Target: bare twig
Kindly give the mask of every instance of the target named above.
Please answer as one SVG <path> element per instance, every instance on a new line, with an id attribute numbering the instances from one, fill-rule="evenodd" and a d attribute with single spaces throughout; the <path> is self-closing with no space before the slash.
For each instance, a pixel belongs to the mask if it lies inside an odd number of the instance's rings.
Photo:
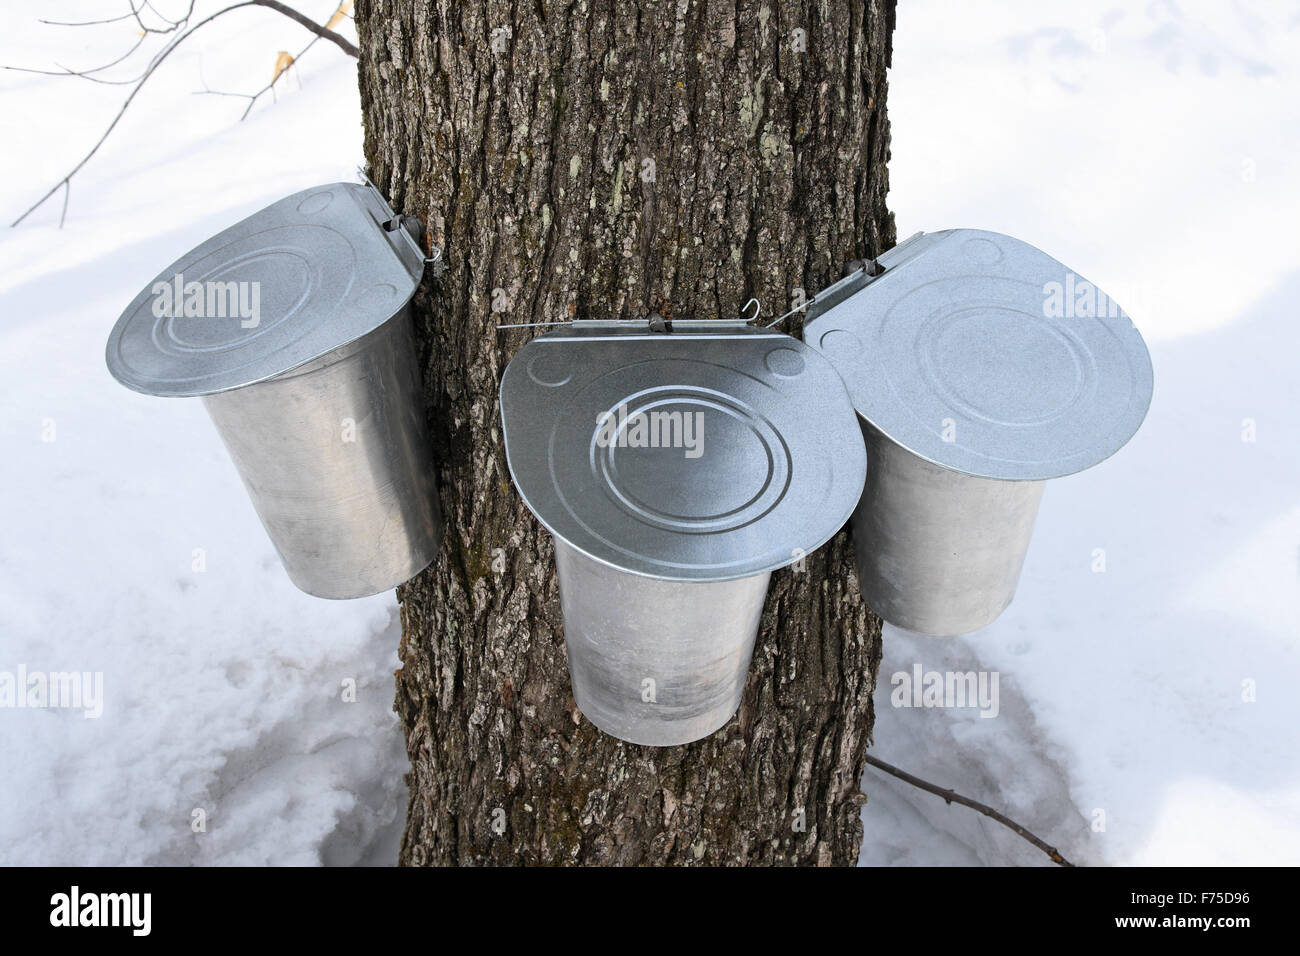
<path id="1" fill-rule="evenodd" d="M 146 0 L 139 9 L 131 2 L 131 15 L 145 32 L 168 33 L 183 29 L 181 33 L 170 40 L 152 59 L 110 124 L 86 155 L 39 199 L 10 224 L 14 228 L 63 188 L 64 202 L 59 224 L 61 229 L 65 219 L 71 180 L 95 154 L 121 120 L 126 111 L 147 81 L 168 56 L 182 43 L 202 27 L 227 13 L 244 7 L 259 6 L 274 10 L 305 26 L 316 35 L 303 51 L 307 50 L 319 39 L 327 39 L 355 58 L 359 55 L 357 48 L 344 38 L 275 0 L 242 0 L 219 10 L 192 26 L 188 26 L 188 19 L 193 9 L 192 1 L 186 16 L 175 22 L 162 17 L 170 26 L 166 29 L 148 28 L 140 18 L 140 11 L 146 7 L 157 15 L 157 11 Z M 267 87 L 255 94 L 250 94 L 251 101 L 244 117 L 259 97 L 274 86 L 281 72 Z"/>
<path id="2" fill-rule="evenodd" d="M 106 24 L 134 18 L 137 15 L 133 7 L 130 12 L 114 17 L 105 19 L 88 21 L 59 21 L 42 19 L 38 19 L 38 22 L 44 25 L 75 27 Z"/>
<path id="3" fill-rule="evenodd" d="M 171 20 L 157 9 L 150 0 L 143 0 L 142 8 L 147 8 L 162 20 L 174 27 L 175 27 L 188 20 L 193 12 L 194 4 L 194 0 L 191 0 L 186 13 L 182 17 L 175 20 Z"/>
<path id="4" fill-rule="evenodd" d="M 176 20 L 172 20 L 162 14 L 147 0 L 143 0 L 142 4 L 137 8 L 134 2 L 130 2 L 133 16 L 141 30 L 146 33 L 169 33 L 187 23 L 193 13 L 194 0 L 191 1 L 185 14 Z M 141 14 L 146 8 L 167 25 L 163 28 L 152 28 L 144 23 Z"/>
<path id="5" fill-rule="evenodd" d="M 71 179 L 95 154 L 117 125 L 134 99 L 152 74 L 170 54 L 186 39 L 199 29 L 224 14 L 241 7 L 254 5 L 255 0 L 243 0 L 243 2 L 222 9 L 196 24 L 174 39 L 154 58 L 129 95 L 108 127 L 87 154 L 61 179 L 34 204 L 11 223 L 11 227 L 16 227 L 29 215 L 43 204 L 61 188 L 67 185 Z M 60 227 L 64 224 L 61 218 Z"/>
<path id="6" fill-rule="evenodd" d="M 297 11 L 276 0 L 254 0 L 256 4 L 278 11 L 316 34 L 320 38 L 329 40 L 350 56 L 357 58 L 359 54 L 358 48 L 345 38 L 324 26 L 317 24 L 309 18 Z"/>
<path id="7" fill-rule="evenodd" d="M 869 754 L 866 756 L 867 763 L 914 786 L 943 798 L 948 804 L 957 803 L 975 810 L 999 822 L 1045 853 L 1054 862 L 1063 867 L 1074 867 L 1072 863 L 1067 860 L 1053 847 L 1022 826 L 991 807 L 957 793 L 950 789 L 945 789 L 914 776 Z"/>
<path id="8" fill-rule="evenodd" d="M 88 21 L 62 21 L 38 19 L 39 24 L 74 27 L 98 25 L 134 19 L 143 32 L 171 32 L 190 18 L 193 12 L 194 0 L 190 2 L 185 15 L 174 21 L 159 13 L 148 0 L 144 0 L 139 8 L 132 0 L 128 0 L 128 12 L 115 17 Z M 141 11 L 147 8 L 170 26 L 162 30 L 151 28 L 144 24 L 140 16 Z"/>
<path id="9" fill-rule="evenodd" d="M 75 71 L 56 63 L 67 75 L 74 75 L 100 82 L 116 82 L 99 80 L 91 75 L 110 69 L 124 61 L 137 51 L 147 38 L 143 33 L 133 45 L 120 57 L 100 66 L 85 70 Z"/>
<path id="10" fill-rule="evenodd" d="M 297 55 L 293 56 L 290 64 L 277 71 L 270 82 L 253 94 L 230 91 L 214 90 L 207 88 L 195 92 L 199 94 L 243 98 L 249 100 L 248 105 L 240 117 L 241 122 L 247 117 L 260 98 L 268 92 L 272 93 L 274 100 L 274 88 L 281 78 L 287 75 L 298 63 L 302 56 L 306 54 L 320 37 L 314 37 Z"/>
<path id="11" fill-rule="evenodd" d="M 0 69 L 50 76 L 72 76 L 106 85 L 129 85 L 140 81 L 140 76 L 122 80 L 108 80 L 97 78 L 93 74 L 102 72 L 126 60 L 141 47 L 151 34 L 165 35 L 184 28 L 193 13 L 194 0 L 191 1 L 184 16 L 174 21 L 161 17 L 169 25 L 165 28 L 153 28 L 146 26 L 140 18 L 140 9 L 131 1 L 129 12 L 119 17 L 98 21 L 65 22 L 57 21 L 38 21 L 50 25 L 74 27 L 95 25 L 116 22 L 133 18 L 140 27 L 140 34 L 136 41 L 125 54 L 110 62 L 87 70 L 75 70 L 56 64 L 60 69 L 56 71 L 0 65 Z"/>

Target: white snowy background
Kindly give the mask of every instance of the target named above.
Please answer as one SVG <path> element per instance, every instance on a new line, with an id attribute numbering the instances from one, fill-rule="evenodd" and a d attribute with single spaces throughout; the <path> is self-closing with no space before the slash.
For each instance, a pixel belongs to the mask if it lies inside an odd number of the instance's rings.
<path id="1" fill-rule="evenodd" d="M 1296 3 L 901 2 L 890 81 L 891 197 L 900 233 L 968 226 L 1007 232 L 1038 245 L 1116 297 L 1146 336 L 1155 364 L 1156 395 L 1142 432 L 1110 462 L 1048 486 L 1016 602 L 994 625 L 961 639 L 932 640 L 886 627 L 874 752 L 883 759 L 1006 811 L 1083 864 L 1300 863 L 1300 328 L 1294 315 L 1300 277 L 1294 221 L 1300 205 L 1300 7 Z M 398 632 L 393 595 L 334 603 L 300 594 L 287 579 L 199 402 L 144 398 L 114 383 L 103 365 L 103 343 L 122 306 L 167 263 L 210 235 L 289 192 L 354 176 L 363 154 L 354 61 L 321 42 L 240 122 L 246 101 L 197 91 L 253 92 L 270 79 L 278 50 L 298 53 L 310 35 L 272 11 L 245 8 L 206 26 L 162 65 L 101 149 L 75 178 L 62 230 L 59 196 L 15 229 L 4 228 L 85 154 L 131 87 L 0 71 L 0 671 L 103 671 L 103 717 L 56 709 L 0 709 L 0 863 L 389 863 L 395 859 L 405 802 L 405 752 L 391 704 Z M 868 770 L 863 864 L 1040 864 L 1046 857 L 992 821 Z M 0 8 L 0 64 L 49 70 L 93 68 L 122 54 L 137 38 L 129 22 L 73 29 L 36 21 L 101 19 L 117 10 L 105 2 L 56 2 Z M 997 671 L 1000 712 L 892 707 L 891 676 L 920 664 L 927 671 Z M 336 0 L 299 0 L 302 11 L 324 22 Z M 100 76 L 124 80 L 140 69 L 138 56 Z M 194 809 L 207 813 L 206 833 L 191 832 Z"/>

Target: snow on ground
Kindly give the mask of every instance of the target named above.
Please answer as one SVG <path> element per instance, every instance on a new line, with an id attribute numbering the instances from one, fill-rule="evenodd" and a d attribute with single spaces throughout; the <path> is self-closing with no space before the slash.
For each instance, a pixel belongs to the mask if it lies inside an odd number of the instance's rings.
<path id="1" fill-rule="evenodd" d="M 900 7 L 889 95 L 893 137 L 891 200 L 901 235 L 966 225 L 1010 233 L 1037 244 L 1112 294 L 1131 315 L 1152 348 L 1156 394 L 1144 428 L 1112 461 L 1048 485 L 1017 599 L 997 623 L 961 640 L 935 640 L 886 627 L 874 751 L 880 758 L 1002 809 L 1081 862 L 1136 864 L 1300 863 L 1300 653 L 1300 382 L 1295 374 L 1300 334 L 1294 315 L 1300 282 L 1293 222 L 1300 195 L 1300 9 L 1284 4 L 903 3 Z M 997 824 L 868 770 L 864 863 L 1047 862 L 1045 857 Z M 1000 716 L 981 719 L 975 709 L 893 708 L 891 676 L 921 663 L 926 671 L 996 671 L 1000 677 Z M 926 827 L 942 828 L 949 840 L 923 840 Z M 1105 572 L 1094 572 L 1094 549 L 1104 550 Z"/>
<path id="2" fill-rule="evenodd" d="M 1016 602 L 996 624 L 968 638 L 938 641 L 886 628 L 875 751 L 882 759 L 1004 809 L 1084 863 L 1300 862 L 1300 763 L 1295 728 L 1300 565 L 1295 302 L 1300 273 L 1285 219 L 1299 207 L 1300 14 L 1277 7 L 1012 3 L 981 7 L 903 0 L 891 76 L 892 200 L 901 233 L 969 225 L 1012 233 L 1037 244 L 1114 294 L 1152 344 L 1157 392 L 1144 430 L 1111 462 L 1049 486 Z M 214 22 L 170 57 L 75 183 L 64 229 L 57 199 L 0 239 L 0 670 L 103 672 L 102 717 L 55 709 L 0 710 L 0 863 L 237 862 L 391 862 L 404 808 L 405 755 L 391 706 L 397 627 L 393 596 L 332 603 L 302 595 L 287 580 L 199 403 L 141 397 L 113 383 L 103 365 L 103 343 L 123 304 L 177 254 L 286 193 L 354 176 L 362 141 L 353 61 L 318 43 L 279 92 L 238 123 L 245 102 L 195 90 L 254 91 L 270 78 L 277 50 L 299 51 L 306 34 L 271 11 L 240 10 Z M 11 221 L 92 145 L 129 88 L 3 71 L 0 75 L 0 211 Z M 996 824 L 869 770 L 864 863 L 1041 863 L 1044 857 Z M 135 40 L 129 25 L 60 29 L 0 10 L 0 64 L 94 67 Z M 998 672 L 998 712 L 891 707 L 892 674 L 923 670 Z M 102 19 L 103 3 L 42 4 L 48 19 Z M 310 0 L 298 6 L 323 21 L 335 0 Z M 193 833 L 194 810 L 206 812 L 206 832 Z M 1256 441 L 1242 441 L 1243 419 L 1254 420 Z M 1243 701 L 1243 681 L 1255 681 L 1256 702 Z"/>
<path id="3" fill-rule="evenodd" d="M 60 202 L 49 204 L 16 230 L 0 227 L 0 587 L 0 670 L 103 672 L 103 714 L 96 720 L 70 710 L 0 709 L 0 863 L 391 863 L 405 808 L 405 757 L 392 702 L 398 631 L 393 594 L 352 602 L 325 602 L 297 592 L 286 576 L 199 401 L 154 399 L 129 392 L 110 379 L 102 359 L 107 331 L 138 289 L 187 248 L 285 194 L 323 182 L 354 179 L 362 144 L 354 61 L 320 43 L 285 82 L 275 105 L 268 98 L 241 124 L 244 100 L 193 93 L 201 89 L 254 91 L 271 78 L 277 50 L 299 51 L 310 35 L 273 11 L 240 10 L 202 29 L 163 65 L 98 154 L 75 179 L 65 229 L 57 229 Z M 127 93 L 124 87 L 7 72 L 0 75 L 0 132 L 5 138 L 0 208 L 10 222 L 90 147 Z M 74 30 L 42 25 L 6 9 L 0 62 L 38 67 L 97 65 L 135 40 L 122 23 Z M 102 19 L 105 4 L 43 4 L 40 15 L 52 19 Z M 335 4 L 318 0 L 298 6 L 323 21 Z M 206 814 L 206 832 L 194 833 L 195 808 Z"/>

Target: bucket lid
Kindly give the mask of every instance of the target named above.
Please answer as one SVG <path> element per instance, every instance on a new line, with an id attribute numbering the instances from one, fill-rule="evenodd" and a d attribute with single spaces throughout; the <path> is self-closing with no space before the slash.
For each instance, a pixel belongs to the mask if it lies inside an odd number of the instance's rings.
<path id="1" fill-rule="evenodd" d="M 1125 444 L 1143 422 L 1153 391 L 1152 365 L 1145 344 L 1129 317 L 1096 287 L 1033 246 L 1000 233 L 959 229 L 915 236 L 879 257 L 880 274 L 856 273 L 818 294 L 804 329 L 805 340 L 828 357 L 843 376 L 859 414 L 889 438 L 927 461 L 972 476 L 1011 480 L 1042 480 L 1078 472 L 1107 458 Z"/>
<path id="2" fill-rule="evenodd" d="M 221 392 L 262 381 L 301 366 L 374 330 L 403 308 L 419 284 L 426 258 L 418 243 L 394 212 L 372 186 L 337 182 L 299 192 L 277 202 L 205 241 L 167 268 L 129 304 L 110 334 L 105 357 L 112 376 L 133 390 L 158 396 L 196 396 Z"/>
<path id="3" fill-rule="evenodd" d="M 627 572 L 665 580 L 716 581 L 751 576 L 791 564 L 832 537 L 850 517 L 864 486 L 866 461 L 860 428 L 842 381 L 826 359 L 794 338 L 727 320 L 673 322 L 671 333 L 652 333 L 645 322 L 581 320 L 528 342 L 513 358 L 502 377 L 499 396 L 510 473 L 525 503 L 552 534 L 592 559 Z"/>

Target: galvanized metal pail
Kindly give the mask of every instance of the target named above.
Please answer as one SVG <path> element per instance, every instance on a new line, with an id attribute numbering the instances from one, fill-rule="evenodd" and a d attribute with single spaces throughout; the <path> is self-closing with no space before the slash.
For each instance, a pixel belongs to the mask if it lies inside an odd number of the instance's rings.
<path id="1" fill-rule="evenodd" d="M 1007 481 L 969 476 L 929 463 L 863 422 L 868 458 L 868 474 L 863 496 L 852 518 L 852 535 L 862 591 L 871 607 L 885 620 L 909 630 L 937 636 L 954 636 L 985 626 L 997 618 L 1013 599 L 1032 533 L 1045 482 L 1037 481 Z"/>
<path id="2" fill-rule="evenodd" d="M 111 374 L 133 390 L 160 396 L 201 396 L 292 582 L 303 591 L 325 598 L 353 598 L 385 591 L 413 577 L 437 556 L 442 529 L 408 306 L 426 260 L 413 233 L 371 186 L 340 183 L 296 193 L 219 234 L 177 261 L 136 297 L 115 326 L 106 349 Z"/>
<path id="3" fill-rule="evenodd" d="M 1012 602 L 1046 480 L 1088 468 L 1119 450 L 1141 425 L 1152 395 L 1152 369 L 1145 345 L 1130 319 L 1100 290 L 1033 246 L 1000 234 L 972 229 L 917 235 L 880 257 L 877 269 L 856 272 L 817 296 L 805 327 L 806 342 L 824 352 L 844 378 L 862 422 L 868 457 L 867 483 L 851 524 L 862 592 L 869 605 L 887 621 L 907 629 L 943 637 L 966 633 L 991 623 Z"/>
<path id="4" fill-rule="evenodd" d="M 569 664 L 575 699 L 582 713 L 604 732 L 634 743 L 661 746 L 690 742 L 712 734 L 729 720 L 740 705 L 771 572 L 725 581 L 676 582 L 631 574 L 594 561 L 555 537 L 554 542 Z"/>
<path id="5" fill-rule="evenodd" d="M 697 740 L 727 724 L 740 704 L 771 571 L 793 563 L 825 542 L 845 523 L 861 493 L 866 461 L 856 419 L 842 382 L 824 358 L 788 336 L 733 322 L 675 322 L 670 333 L 655 333 L 642 322 L 580 321 L 531 341 L 513 358 L 501 380 L 501 412 L 510 471 L 523 500 L 554 537 L 567 650 L 575 699 L 581 711 L 601 730 L 633 743 L 668 747 Z"/>

